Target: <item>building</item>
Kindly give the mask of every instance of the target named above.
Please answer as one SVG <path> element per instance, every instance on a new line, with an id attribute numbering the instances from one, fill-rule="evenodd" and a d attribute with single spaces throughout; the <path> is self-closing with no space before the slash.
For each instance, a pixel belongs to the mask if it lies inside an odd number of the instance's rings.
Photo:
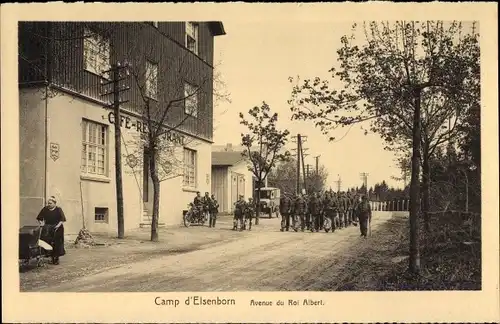
<path id="1" fill-rule="evenodd" d="M 242 154 L 242 150 L 233 150 L 230 143 L 224 148 L 216 147 L 212 152 L 212 191 L 220 205 L 219 212 L 224 213 L 229 213 L 233 211 L 234 205 L 240 195 L 244 196 L 247 201 L 249 197 L 253 197 L 254 185 L 253 176 L 252 172 L 248 170 L 249 162 Z"/>
<path id="2" fill-rule="evenodd" d="M 211 187 L 211 151 L 213 127 L 213 75 L 214 37 L 225 34 L 222 22 L 21 22 L 19 27 L 20 167 L 20 225 L 32 224 L 48 196 L 54 195 L 67 216 L 66 233 L 77 233 L 84 223 L 89 230 L 95 232 L 117 232 L 115 176 L 114 115 L 109 108 L 110 98 L 104 95 L 109 89 L 109 69 L 113 63 L 127 61 L 131 63 L 130 73 L 121 81 L 131 89 L 120 94 L 125 102 L 121 105 L 122 163 L 125 230 L 150 225 L 153 200 L 153 187 L 149 172 L 148 154 L 143 141 L 148 133 L 147 120 L 157 120 L 165 114 L 167 122 L 162 127 L 162 141 L 170 146 L 162 151 L 173 159 L 156 166 L 164 173 L 160 185 L 160 224 L 170 225 L 181 224 L 182 212 L 198 191 L 209 191 Z M 145 101 L 153 114 L 150 119 L 145 116 Z"/>

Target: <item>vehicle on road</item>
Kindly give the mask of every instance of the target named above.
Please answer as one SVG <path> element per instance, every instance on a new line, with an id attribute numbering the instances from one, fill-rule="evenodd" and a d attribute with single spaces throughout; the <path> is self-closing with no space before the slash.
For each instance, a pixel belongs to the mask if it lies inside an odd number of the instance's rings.
<path id="1" fill-rule="evenodd" d="M 188 227 L 192 225 L 204 225 L 206 219 L 205 214 L 192 203 L 188 203 L 188 210 L 184 212 L 183 218 L 183 222 L 185 227 Z"/>
<path id="2" fill-rule="evenodd" d="M 279 217 L 280 196 L 280 189 L 272 187 L 261 187 L 260 190 L 260 211 L 263 213 L 268 214 L 269 218 L 273 218 L 273 213 L 277 217 Z M 258 189 L 256 189 L 256 195 L 259 193 Z"/>

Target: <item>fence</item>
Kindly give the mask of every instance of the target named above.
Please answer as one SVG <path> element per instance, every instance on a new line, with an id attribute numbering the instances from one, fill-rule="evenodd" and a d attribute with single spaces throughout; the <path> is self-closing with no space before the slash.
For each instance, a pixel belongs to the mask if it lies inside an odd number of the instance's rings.
<path id="1" fill-rule="evenodd" d="M 370 206 L 373 212 L 374 211 L 409 211 L 409 199 L 394 199 L 396 200 L 386 201 L 370 201 Z"/>

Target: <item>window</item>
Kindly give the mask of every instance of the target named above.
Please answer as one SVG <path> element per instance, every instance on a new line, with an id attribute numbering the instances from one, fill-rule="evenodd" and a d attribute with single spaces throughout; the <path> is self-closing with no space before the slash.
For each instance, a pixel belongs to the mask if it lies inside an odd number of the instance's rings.
<path id="1" fill-rule="evenodd" d="M 184 148 L 184 178 L 183 182 L 184 186 L 194 188 L 196 187 L 196 162 L 197 156 L 196 151 L 190 149 Z"/>
<path id="2" fill-rule="evenodd" d="M 108 78 L 108 76 L 103 72 L 110 69 L 110 44 L 109 40 L 102 36 L 87 29 L 86 28 L 84 32 L 83 49 L 84 65 L 84 69 L 90 72 L 103 77 Z"/>
<path id="3" fill-rule="evenodd" d="M 184 87 L 185 105 L 185 113 L 192 116 L 197 117 L 198 113 L 198 88 L 186 82 Z"/>
<path id="4" fill-rule="evenodd" d="M 198 55 L 198 24 L 191 22 L 186 22 L 186 46 L 189 50 Z"/>
<path id="5" fill-rule="evenodd" d="M 108 149 L 107 126 L 87 120 L 82 120 L 82 153 L 81 170 L 82 174 L 107 176 L 107 153 Z"/>
<path id="6" fill-rule="evenodd" d="M 154 63 L 150 61 L 146 61 L 146 72 L 145 79 L 146 93 L 145 93 L 147 97 L 153 99 L 157 99 L 158 85 L 158 64 Z"/>
<path id="7" fill-rule="evenodd" d="M 96 207 L 95 210 L 95 214 L 94 221 L 97 223 L 108 223 L 108 208 Z"/>

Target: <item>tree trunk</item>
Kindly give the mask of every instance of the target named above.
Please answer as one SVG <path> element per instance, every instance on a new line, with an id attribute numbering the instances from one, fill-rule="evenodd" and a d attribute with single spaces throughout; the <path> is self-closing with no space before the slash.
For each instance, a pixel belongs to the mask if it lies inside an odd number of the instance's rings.
<path id="1" fill-rule="evenodd" d="M 151 154 L 150 155 L 150 171 L 153 184 L 153 192 L 154 196 L 153 201 L 153 207 L 151 227 L 151 241 L 156 242 L 159 240 L 158 234 L 159 208 L 160 188 L 160 183 L 158 173 L 156 166 L 156 160 L 157 154 L 156 150 L 150 150 Z"/>
<path id="2" fill-rule="evenodd" d="M 429 218 L 430 204 L 430 160 L 428 143 L 424 143 L 423 152 L 423 165 L 422 169 L 423 173 L 422 178 L 423 200 L 423 211 L 425 228 L 428 232 L 430 229 L 430 222 Z"/>
<path id="3" fill-rule="evenodd" d="M 415 103 L 413 120 L 412 141 L 413 148 L 412 153 L 412 166 L 410 190 L 410 213 L 409 217 L 410 227 L 410 246 L 409 269 L 410 273 L 418 274 L 420 271 L 419 235 L 418 222 L 418 217 L 420 201 L 420 185 L 419 181 L 420 165 L 420 156 L 421 152 L 420 148 L 421 138 L 421 129 L 420 102 L 421 104 L 420 90 L 416 90 L 414 94 L 414 101 Z"/>
<path id="4" fill-rule="evenodd" d="M 262 180 L 259 180 L 258 182 L 259 184 L 257 188 L 256 206 L 256 212 L 255 221 L 255 225 L 259 225 L 260 211 L 260 191 Z"/>

